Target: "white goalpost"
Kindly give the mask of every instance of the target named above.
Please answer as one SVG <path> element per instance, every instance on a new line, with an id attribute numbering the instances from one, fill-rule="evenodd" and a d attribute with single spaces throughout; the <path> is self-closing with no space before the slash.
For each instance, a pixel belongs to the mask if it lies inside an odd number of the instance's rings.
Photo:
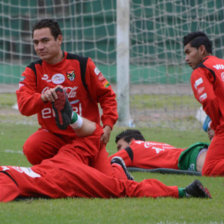
<path id="1" fill-rule="evenodd" d="M 120 125 L 127 126 L 129 126 L 131 121 L 130 120 L 130 115 L 129 92 L 129 66 L 130 64 L 129 59 L 130 53 L 129 49 L 130 47 L 129 43 L 130 17 L 130 10 L 129 12 L 130 5 L 129 0 L 117 0 L 117 26 L 116 33 L 117 53 L 116 57 L 117 71 L 117 93 L 118 111 L 119 117 L 118 121 Z"/>

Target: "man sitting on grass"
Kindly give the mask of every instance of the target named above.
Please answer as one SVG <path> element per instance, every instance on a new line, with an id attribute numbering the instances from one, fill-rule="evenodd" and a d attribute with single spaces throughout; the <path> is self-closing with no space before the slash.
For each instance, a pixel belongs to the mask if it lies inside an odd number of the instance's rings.
<path id="1" fill-rule="evenodd" d="M 126 179 L 120 179 L 109 176 L 90 166 L 92 160 L 98 155 L 100 148 L 100 139 L 103 132 L 102 127 L 80 116 L 73 112 L 65 93 L 60 88 L 55 90 L 57 95 L 53 107 L 55 112 L 57 124 L 72 127 L 79 137 L 70 145 L 60 148 L 57 154 L 52 158 L 43 160 L 40 164 L 35 165 L 31 167 L 5 166 L 0 166 L 0 201 L 4 202 L 11 201 L 19 197 L 45 197 L 54 198 L 77 197 L 82 197 L 89 198 L 93 197 L 106 198 L 131 197 L 185 197 L 192 197 L 211 198 L 209 191 L 202 184 L 199 180 L 196 180 L 185 188 L 180 188 L 176 186 L 168 186 L 157 180 L 153 179 L 148 179 L 138 182 Z"/>

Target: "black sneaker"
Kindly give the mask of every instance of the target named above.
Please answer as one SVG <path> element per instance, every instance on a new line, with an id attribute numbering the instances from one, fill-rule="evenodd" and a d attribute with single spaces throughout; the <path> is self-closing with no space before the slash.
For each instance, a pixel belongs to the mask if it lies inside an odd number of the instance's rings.
<path id="1" fill-rule="evenodd" d="M 185 189 L 187 198 L 188 197 L 193 197 L 208 198 L 212 198 L 210 193 L 208 189 L 204 187 L 200 181 L 198 180 L 193 181 L 190 185 L 188 185 Z"/>
<path id="2" fill-rule="evenodd" d="M 114 164 L 115 163 L 121 166 L 123 169 L 126 175 L 129 180 L 134 180 L 133 176 L 129 173 L 126 166 L 124 160 L 120 157 L 116 156 L 111 159 L 111 164 Z"/>
<path id="3" fill-rule="evenodd" d="M 72 108 L 69 102 L 66 94 L 63 90 L 63 89 L 59 87 L 55 90 L 58 97 L 58 99 L 53 102 L 52 101 L 52 106 L 55 113 L 56 118 L 55 116 L 57 126 L 61 129 L 66 129 L 71 122 L 72 112 Z"/>

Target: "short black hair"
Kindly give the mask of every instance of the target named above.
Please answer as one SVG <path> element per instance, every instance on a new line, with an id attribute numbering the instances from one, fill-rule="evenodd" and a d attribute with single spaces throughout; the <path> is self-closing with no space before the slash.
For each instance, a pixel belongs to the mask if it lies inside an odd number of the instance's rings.
<path id="1" fill-rule="evenodd" d="M 204 45 L 207 51 L 207 52 L 212 54 L 212 43 L 204 32 L 199 31 L 195 32 L 192 32 L 183 37 L 183 42 L 184 46 L 188 44 L 189 42 L 191 46 L 198 49 L 201 45 Z"/>
<path id="2" fill-rule="evenodd" d="M 51 34 L 54 36 L 55 40 L 58 36 L 58 35 L 62 34 L 60 27 L 57 21 L 50 19 L 43 19 L 39 21 L 33 26 L 32 31 L 32 37 L 34 32 L 37 29 L 45 28 L 49 28 L 51 32 Z"/>
<path id="3" fill-rule="evenodd" d="M 129 142 L 133 139 L 137 140 L 141 140 L 145 141 L 145 139 L 141 132 L 139 130 L 135 129 L 126 129 L 116 136 L 115 140 L 116 144 L 120 139 L 124 139 L 127 143 L 131 143 Z"/>

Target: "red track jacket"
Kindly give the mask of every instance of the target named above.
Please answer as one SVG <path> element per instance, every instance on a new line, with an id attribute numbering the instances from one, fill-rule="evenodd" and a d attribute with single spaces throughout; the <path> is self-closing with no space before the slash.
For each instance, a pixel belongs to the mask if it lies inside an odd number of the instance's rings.
<path id="1" fill-rule="evenodd" d="M 192 90 L 193 90 L 195 97 L 203 106 L 204 111 L 208 114 L 212 121 L 211 128 L 213 128 L 216 132 L 224 129 L 224 60 L 211 55 L 204 58 L 203 62 L 192 72 L 191 79 Z"/>
<path id="2" fill-rule="evenodd" d="M 47 129 L 53 133 L 71 136 L 76 135 L 70 126 L 65 130 L 60 130 L 56 125 L 51 103 L 44 103 L 41 99 L 41 94 L 47 90 L 61 84 L 66 90 L 70 102 L 73 107 L 73 110 L 82 116 L 99 124 L 100 122 L 100 118 L 98 106 L 98 102 L 103 110 L 102 119 L 103 126 L 108 125 L 112 128 L 118 118 L 117 109 L 116 96 L 108 82 L 97 68 L 91 59 L 88 58 L 85 69 L 86 69 L 84 80 L 87 86 L 87 90 L 84 86 L 81 75 L 81 70 L 83 58 L 82 57 L 64 52 L 64 59 L 59 63 L 52 65 L 48 64 L 44 61 L 40 60 L 32 63 L 27 67 L 23 73 L 19 84 L 20 88 L 16 91 L 19 110 L 24 115 L 29 116 L 37 113 L 38 117 L 38 121 L 42 128 Z"/>

